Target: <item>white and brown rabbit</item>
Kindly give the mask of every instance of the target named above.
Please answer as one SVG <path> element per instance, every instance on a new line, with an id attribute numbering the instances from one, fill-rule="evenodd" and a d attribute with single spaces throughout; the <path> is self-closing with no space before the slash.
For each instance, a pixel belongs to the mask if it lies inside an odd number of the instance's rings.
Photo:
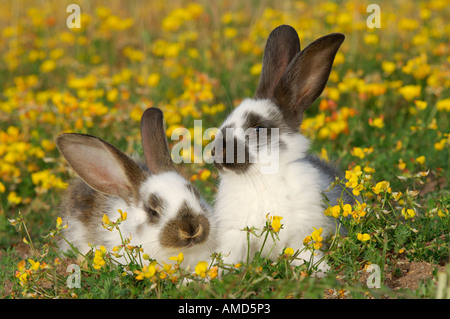
<path id="1" fill-rule="evenodd" d="M 325 192 L 338 174 L 335 168 L 308 153 L 309 140 L 299 133 L 303 113 L 319 97 L 327 82 L 336 53 L 344 39 L 344 35 L 337 33 L 327 35 L 318 39 L 301 51 L 297 32 L 290 26 L 282 25 L 273 30 L 267 41 L 263 59 L 262 73 L 254 98 L 243 100 L 221 125 L 214 142 L 212 152 L 220 177 L 220 182 L 214 209 L 220 231 L 217 250 L 225 254 L 225 262 L 233 263 L 245 260 L 247 253 L 247 235 L 242 229 L 253 226 L 261 230 L 266 222 L 266 215 L 281 216 L 283 227 L 279 234 L 280 239 L 275 249 L 267 242 L 262 253 L 265 257 L 274 258 L 287 246 L 295 250 L 303 248 L 303 240 L 316 229 L 323 228 L 323 237 L 335 229 L 335 220 L 324 215 L 323 192 L 335 204 L 342 191 L 336 187 L 333 191 Z M 263 239 L 252 235 L 250 243 L 250 257 L 261 248 Z M 310 259 L 311 253 L 307 251 L 299 255 L 306 260 Z M 323 272 L 329 268 L 325 262 L 318 266 Z M 314 260 L 319 260 L 323 255 L 317 250 L 318 255 Z M 298 259 L 297 264 L 304 263 Z"/>
<path id="2" fill-rule="evenodd" d="M 64 230 L 63 236 L 84 254 L 90 249 L 88 244 L 103 245 L 109 250 L 121 243 L 119 233 L 102 228 L 102 217 L 105 213 L 112 222 L 120 216 L 118 208 L 127 213 L 127 219 L 119 226 L 124 237 L 132 237 L 131 244 L 142 245 L 143 251 L 153 259 L 170 263 L 169 258 L 182 252 L 185 258 L 182 265 L 193 268 L 199 260 L 207 260 L 214 249 L 214 236 L 211 232 L 211 208 L 201 197 L 198 191 L 183 177 L 178 173 L 172 161 L 165 133 L 163 114 L 161 110 L 153 107 L 145 111 L 141 120 L 141 134 L 145 161 L 132 159 L 114 146 L 99 138 L 83 134 L 65 133 L 58 136 L 56 140 L 57 146 L 69 164 L 79 176 L 70 187 L 62 203 L 62 221 L 68 223 L 68 228 Z M 64 241 L 60 241 L 60 249 L 64 251 L 71 247 Z"/>

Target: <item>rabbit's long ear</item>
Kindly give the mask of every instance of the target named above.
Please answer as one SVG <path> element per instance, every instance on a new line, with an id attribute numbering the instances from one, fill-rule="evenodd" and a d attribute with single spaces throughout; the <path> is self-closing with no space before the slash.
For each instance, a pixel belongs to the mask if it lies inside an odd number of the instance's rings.
<path id="1" fill-rule="evenodd" d="M 255 98 L 268 98 L 272 97 L 275 88 L 290 62 L 300 51 L 300 43 L 296 30 L 290 26 L 286 25 L 281 25 L 273 30 L 270 34 L 267 41 L 263 57 L 262 70 L 258 86 L 255 94 Z"/>
<path id="2" fill-rule="evenodd" d="M 127 201 L 137 195 L 138 187 L 145 178 L 141 170 L 135 162 L 121 151 L 107 142 L 99 138 L 90 135 L 70 133 L 65 133 L 60 135 L 56 139 L 56 143 L 58 148 L 69 164 L 80 177 L 91 187 L 97 191 L 111 195 L 118 196 Z"/>
<path id="3" fill-rule="evenodd" d="M 153 107 L 146 109 L 142 116 L 141 123 L 141 136 L 145 159 L 151 173 L 156 174 L 167 171 L 177 171 L 172 161 L 166 136 L 163 113 L 160 109 Z"/>
<path id="4" fill-rule="evenodd" d="M 275 88 L 273 97 L 277 104 L 283 112 L 288 123 L 292 126 L 296 128 L 301 124 L 303 113 L 321 94 L 328 80 L 336 53 L 344 40 L 345 36 L 339 33 L 333 33 L 320 38 L 313 42 L 296 56 L 291 62 Z"/>

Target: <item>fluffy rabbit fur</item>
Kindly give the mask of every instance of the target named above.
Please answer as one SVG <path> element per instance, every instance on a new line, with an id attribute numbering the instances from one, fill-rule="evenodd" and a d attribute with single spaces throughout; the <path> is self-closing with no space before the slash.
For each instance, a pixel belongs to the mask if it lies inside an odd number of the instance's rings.
<path id="1" fill-rule="evenodd" d="M 298 35 L 292 27 L 283 25 L 273 30 L 268 38 L 263 59 L 262 73 L 254 98 L 244 100 L 228 117 L 221 126 L 214 142 L 213 154 L 220 176 L 220 183 L 214 209 L 220 231 L 217 251 L 224 253 L 226 262 L 236 262 L 245 260 L 247 253 L 247 233 L 241 230 L 248 226 L 253 226 L 261 230 L 265 223 L 267 214 L 282 216 L 283 229 L 279 233 L 280 240 L 273 250 L 271 242 L 267 242 L 263 254 L 272 258 L 277 256 L 284 247 L 291 247 L 295 250 L 303 248 L 303 239 L 316 228 L 323 228 L 323 237 L 335 230 L 335 220 L 324 215 L 323 192 L 333 203 L 341 195 L 342 189 L 325 193 L 338 174 L 335 168 L 312 155 L 308 154 L 309 140 L 299 133 L 303 112 L 313 103 L 323 90 L 327 82 L 336 53 L 345 38 L 342 34 L 335 33 L 320 38 L 301 51 Z M 251 235 L 250 256 L 260 249 L 263 239 Z M 269 163 L 268 159 L 277 153 L 275 171 L 267 170 Z M 305 252 L 299 257 L 309 261 L 311 252 Z M 238 158 L 239 148 L 246 155 L 244 160 Z M 328 266 L 324 262 L 318 267 L 325 272 Z M 315 256 L 315 262 L 323 256 Z M 297 264 L 304 263 L 298 259 Z"/>
<path id="2" fill-rule="evenodd" d="M 127 218 L 120 226 L 121 231 L 125 237 L 132 236 L 131 244 L 142 245 L 144 252 L 154 259 L 170 263 L 168 258 L 182 252 L 185 259 L 182 265 L 194 267 L 198 261 L 207 259 L 214 249 L 214 237 L 211 233 L 210 208 L 197 191 L 187 180 L 178 173 L 171 159 L 166 138 L 162 112 L 156 108 L 149 108 L 144 112 L 141 122 L 141 132 L 145 161 L 132 159 L 115 147 L 102 139 L 88 135 L 67 133 L 59 135 L 56 140 L 58 148 L 72 168 L 78 173 L 80 179 L 76 179 L 70 187 L 62 203 L 62 220 L 68 223 L 68 228 L 64 230 L 64 237 L 83 253 L 91 249 L 88 244 L 103 245 L 108 249 L 121 243 L 118 231 L 108 231 L 102 227 L 102 217 L 105 213 L 113 222 L 119 217 L 118 208 L 127 213 Z M 64 251 L 71 247 L 61 239 L 60 249 Z"/>

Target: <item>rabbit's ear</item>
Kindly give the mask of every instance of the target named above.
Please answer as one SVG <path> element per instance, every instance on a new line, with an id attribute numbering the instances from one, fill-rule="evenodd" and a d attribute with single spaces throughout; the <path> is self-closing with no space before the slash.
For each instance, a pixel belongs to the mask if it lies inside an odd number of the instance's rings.
<path id="1" fill-rule="evenodd" d="M 172 161 L 166 136 L 163 113 L 160 109 L 153 107 L 146 109 L 142 116 L 141 123 L 141 135 L 144 154 L 146 162 L 151 173 L 156 174 L 167 171 L 177 171 Z"/>
<path id="2" fill-rule="evenodd" d="M 300 51 L 300 43 L 296 30 L 290 26 L 286 25 L 281 25 L 273 30 L 270 34 L 267 41 L 263 57 L 262 70 L 258 86 L 255 94 L 255 98 L 268 98 L 272 97 L 275 88 L 290 62 Z"/>
<path id="3" fill-rule="evenodd" d="M 291 62 L 283 75 L 274 91 L 273 97 L 278 105 L 285 115 L 285 118 L 289 124 L 296 128 L 301 124 L 303 113 L 321 94 L 328 80 L 336 53 L 344 40 L 345 36 L 339 33 L 333 33 L 320 38 L 314 41 L 296 56 Z"/>
<path id="4" fill-rule="evenodd" d="M 81 178 L 85 182 L 91 187 L 97 191 L 111 195 L 118 196 L 127 201 L 137 195 L 138 187 L 145 178 L 141 170 L 135 162 L 121 151 L 107 142 L 99 138 L 90 135 L 70 133 L 66 133 L 59 135 L 56 139 L 56 143 L 58 148 L 69 164 Z"/>

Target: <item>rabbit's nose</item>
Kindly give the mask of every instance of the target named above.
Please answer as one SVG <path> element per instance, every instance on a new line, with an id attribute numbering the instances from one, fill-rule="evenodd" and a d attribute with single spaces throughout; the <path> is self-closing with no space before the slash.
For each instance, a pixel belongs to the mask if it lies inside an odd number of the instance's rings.
<path id="1" fill-rule="evenodd" d="M 185 239 L 193 239 L 197 237 L 200 237 L 203 233 L 203 229 L 202 225 L 198 225 L 198 226 L 196 229 L 192 228 L 186 231 L 186 230 L 179 229 L 179 234 L 180 238 Z"/>

